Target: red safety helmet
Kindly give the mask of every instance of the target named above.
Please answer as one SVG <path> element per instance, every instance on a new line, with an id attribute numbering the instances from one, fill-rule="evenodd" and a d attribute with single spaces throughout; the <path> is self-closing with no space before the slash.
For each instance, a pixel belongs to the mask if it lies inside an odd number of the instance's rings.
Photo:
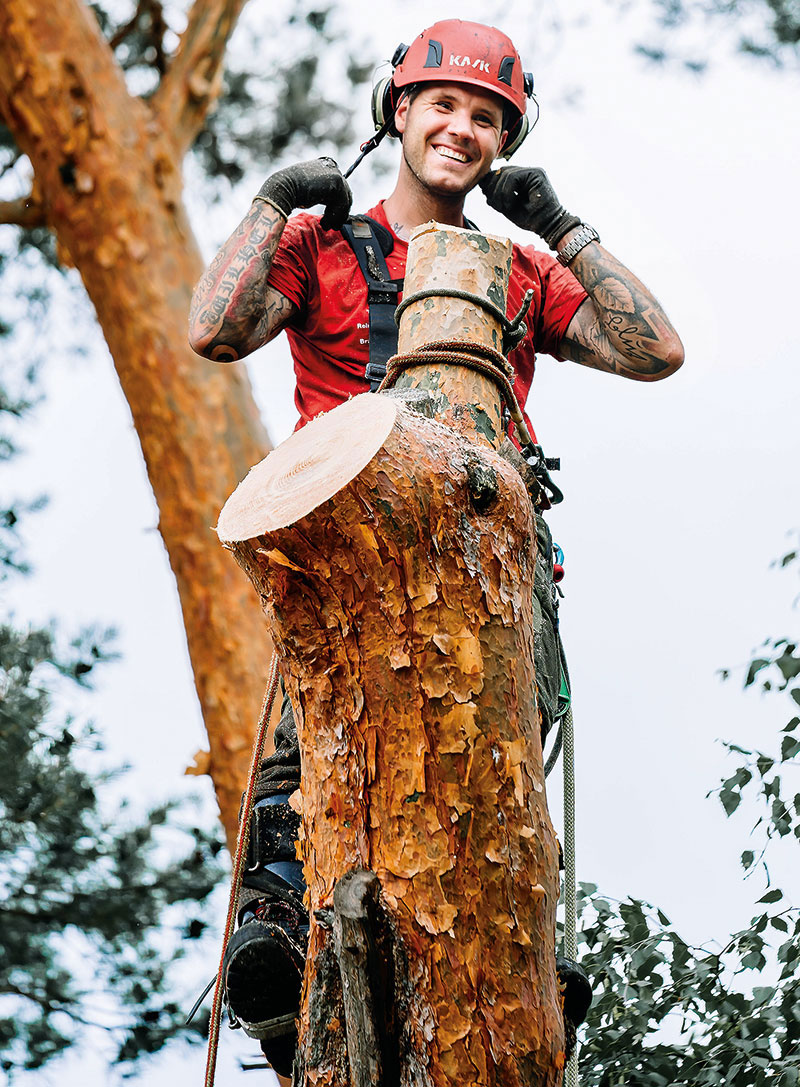
<path id="1" fill-rule="evenodd" d="M 406 89 L 419 83 L 432 82 L 465 83 L 496 94 L 510 104 L 517 118 L 509 125 L 507 141 L 500 156 L 508 158 L 517 150 L 538 118 L 538 107 L 533 96 L 533 75 L 523 71 L 520 56 L 509 37 L 494 27 L 458 20 L 443 20 L 423 31 L 410 46 L 399 45 L 392 59 L 393 74 L 381 80 L 373 89 L 372 108 L 374 124 L 379 129 L 391 119 Z M 535 109 L 532 123 L 526 115 L 527 99 L 532 99 Z M 398 135 L 390 126 L 389 133 Z"/>

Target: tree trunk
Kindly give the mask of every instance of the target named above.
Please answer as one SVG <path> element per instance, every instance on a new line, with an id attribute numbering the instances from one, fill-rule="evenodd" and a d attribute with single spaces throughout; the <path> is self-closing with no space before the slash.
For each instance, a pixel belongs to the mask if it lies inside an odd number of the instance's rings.
<path id="1" fill-rule="evenodd" d="M 187 318 L 192 289 L 204 267 L 182 203 L 181 159 L 192 130 L 178 103 L 197 105 L 204 91 L 180 50 L 168 98 L 174 110 L 169 114 L 132 97 L 90 10 L 79 0 L 4 0 L 0 12 L 0 113 L 33 166 L 37 198 L 66 261 L 76 266 L 94 305 L 129 404 L 160 514 L 159 526 L 177 582 L 196 685 L 210 741 L 210 768 L 229 842 L 235 838 L 238 807 L 268 662 L 269 642 L 255 601 L 231 558 L 222 553 L 212 531 L 222 500 L 270 446 L 242 366 L 223 367 L 198 358 L 187 345 Z M 198 3 L 230 29 L 238 4 Z M 203 34 L 194 28 L 190 39 L 199 41 Z"/>
<path id="2" fill-rule="evenodd" d="M 364 1083 L 364 1037 L 382 1038 L 383 1084 L 487 1085 L 557 1087 L 562 1077 L 564 1034 L 556 983 L 554 953 L 558 874 L 557 844 L 547 811 L 533 661 L 533 574 L 536 557 L 531 500 L 518 472 L 500 455 L 451 387 L 444 398 L 453 426 L 425 417 L 448 378 L 440 372 L 433 396 L 414 390 L 355 398 L 307 425 L 249 473 L 219 516 L 219 538 L 234 552 L 262 599 L 295 711 L 302 758 L 303 855 L 312 916 L 296 1083 L 342 1087 Z M 369 970 L 368 913 L 348 908 L 349 937 L 334 892 L 352 870 L 369 870 L 379 878 L 381 910 L 374 920 L 374 944 L 382 950 L 382 971 Z M 363 991 L 371 974 L 377 999 L 354 1009 L 352 992 Z M 373 1002 L 382 1021 L 371 1031 L 363 1010 Z M 488 419 L 498 416 L 498 393 L 486 390 Z"/>

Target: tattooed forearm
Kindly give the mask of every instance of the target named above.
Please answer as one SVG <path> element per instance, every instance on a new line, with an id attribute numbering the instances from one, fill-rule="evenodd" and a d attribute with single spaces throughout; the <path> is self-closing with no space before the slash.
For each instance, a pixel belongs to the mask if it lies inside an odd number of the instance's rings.
<path id="1" fill-rule="evenodd" d="M 291 318 L 292 305 L 282 294 L 268 287 L 267 278 L 286 220 L 270 205 L 262 201 L 255 201 L 246 216 L 219 252 L 194 291 L 189 318 L 189 339 L 194 350 L 205 357 L 219 361 L 233 361 L 245 356 L 273 337 Z"/>
<path id="2" fill-rule="evenodd" d="M 656 299 L 638 279 L 597 243 L 590 243 L 570 262 L 570 269 L 589 294 L 589 300 L 582 305 L 571 322 L 561 346 L 561 354 L 579 363 L 640 380 L 656 380 L 667 376 L 679 368 L 683 360 L 683 348 L 680 340 Z"/>

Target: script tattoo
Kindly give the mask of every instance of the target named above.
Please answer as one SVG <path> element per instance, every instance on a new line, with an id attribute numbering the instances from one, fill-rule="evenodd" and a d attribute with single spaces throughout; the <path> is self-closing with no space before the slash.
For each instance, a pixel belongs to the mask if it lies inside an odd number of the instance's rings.
<path id="1" fill-rule="evenodd" d="M 682 350 L 679 340 L 659 304 L 642 283 L 598 244 L 591 244 L 579 253 L 570 264 L 570 269 L 589 294 L 589 299 L 578 310 L 561 345 L 562 354 L 574 361 L 598 369 L 644 380 L 665 376 L 680 365 Z"/>
<path id="2" fill-rule="evenodd" d="M 272 339 L 291 318 L 293 307 L 287 298 L 267 285 L 267 276 L 285 224 L 284 217 L 264 201 L 255 201 L 246 216 L 219 252 L 195 289 L 190 310 L 190 336 L 193 348 L 207 358 L 223 362 L 238 360 Z"/>

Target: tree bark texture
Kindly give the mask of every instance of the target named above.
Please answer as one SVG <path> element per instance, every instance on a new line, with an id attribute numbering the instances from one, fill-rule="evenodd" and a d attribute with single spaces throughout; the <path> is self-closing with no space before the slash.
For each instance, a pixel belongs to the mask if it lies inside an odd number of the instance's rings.
<path id="1" fill-rule="evenodd" d="M 359 396 L 306 426 L 252 471 L 224 508 L 217 531 L 253 581 L 264 606 L 296 715 L 303 765 L 301 845 L 313 919 L 301 1030 L 301 1083 L 341 1087 L 352 1082 L 335 1039 L 343 1033 L 338 1018 L 321 1030 L 314 983 L 328 976 L 333 929 L 323 920 L 333 902 L 337 880 L 352 868 L 374 871 L 405 967 L 393 976 L 398 1084 L 557 1086 L 563 1066 L 563 1031 L 554 969 L 555 912 L 558 895 L 557 845 L 546 806 L 533 666 L 533 569 L 536 555 L 530 499 L 517 470 L 486 445 L 473 445 L 454 429 L 406 408 L 399 394 Z"/>
<path id="2" fill-rule="evenodd" d="M 79 0 L 5 0 L 0 8 L 0 113 L 33 166 L 37 198 L 65 261 L 76 266 L 94 305 L 129 405 L 160 514 L 159 526 L 177 582 L 196 685 L 210 741 L 210 766 L 229 842 L 234 841 L 241 788 L 245 778 L 270 648 L 262 620 L 244 579 L 228 556 L 221 553 L 212 531 L 220 503 L 269 445 L 242 366 L 223 367 L 198 358 L 187 345 L 187 318 L 192 288 L 204 267 L 182 203 L 181 159 L 214 93 L 215 71 L 241 0 L 197 0 L 175 65 L 151 106 L 131 94 L 88 6 Z M 206 59 L 199 69 L 190 59 L 200 50 Z"/>
<path id="3" fill-rule="evenodd" d="M 419 227 L 412 233 L 404 282 L 404 298 L 431 288 L 467 292 L 485 298 L 505 313 L 506 297 L 511 268 L 512 246 L 507 239 L 441 225 L 432 221 Z M 481 373 L 442 361 L 432 363 L 426 359 L 424 364 L 411 367 L 398 376 L 396 388 L 421 388 L 429 394 L 435 418 L 454 426 L 478 444 L 488 443 L 497 449 L 503 439 L 502 401 L 495 382 Z M 435 341 L 476 344 L 500 352 L 504 343 L 500 322 L 488 311 L 463 298 L 431 296 L 411 303 L 401 316 L 398 340 L 398 354 L 412 353 L 419 346 Z"/>

